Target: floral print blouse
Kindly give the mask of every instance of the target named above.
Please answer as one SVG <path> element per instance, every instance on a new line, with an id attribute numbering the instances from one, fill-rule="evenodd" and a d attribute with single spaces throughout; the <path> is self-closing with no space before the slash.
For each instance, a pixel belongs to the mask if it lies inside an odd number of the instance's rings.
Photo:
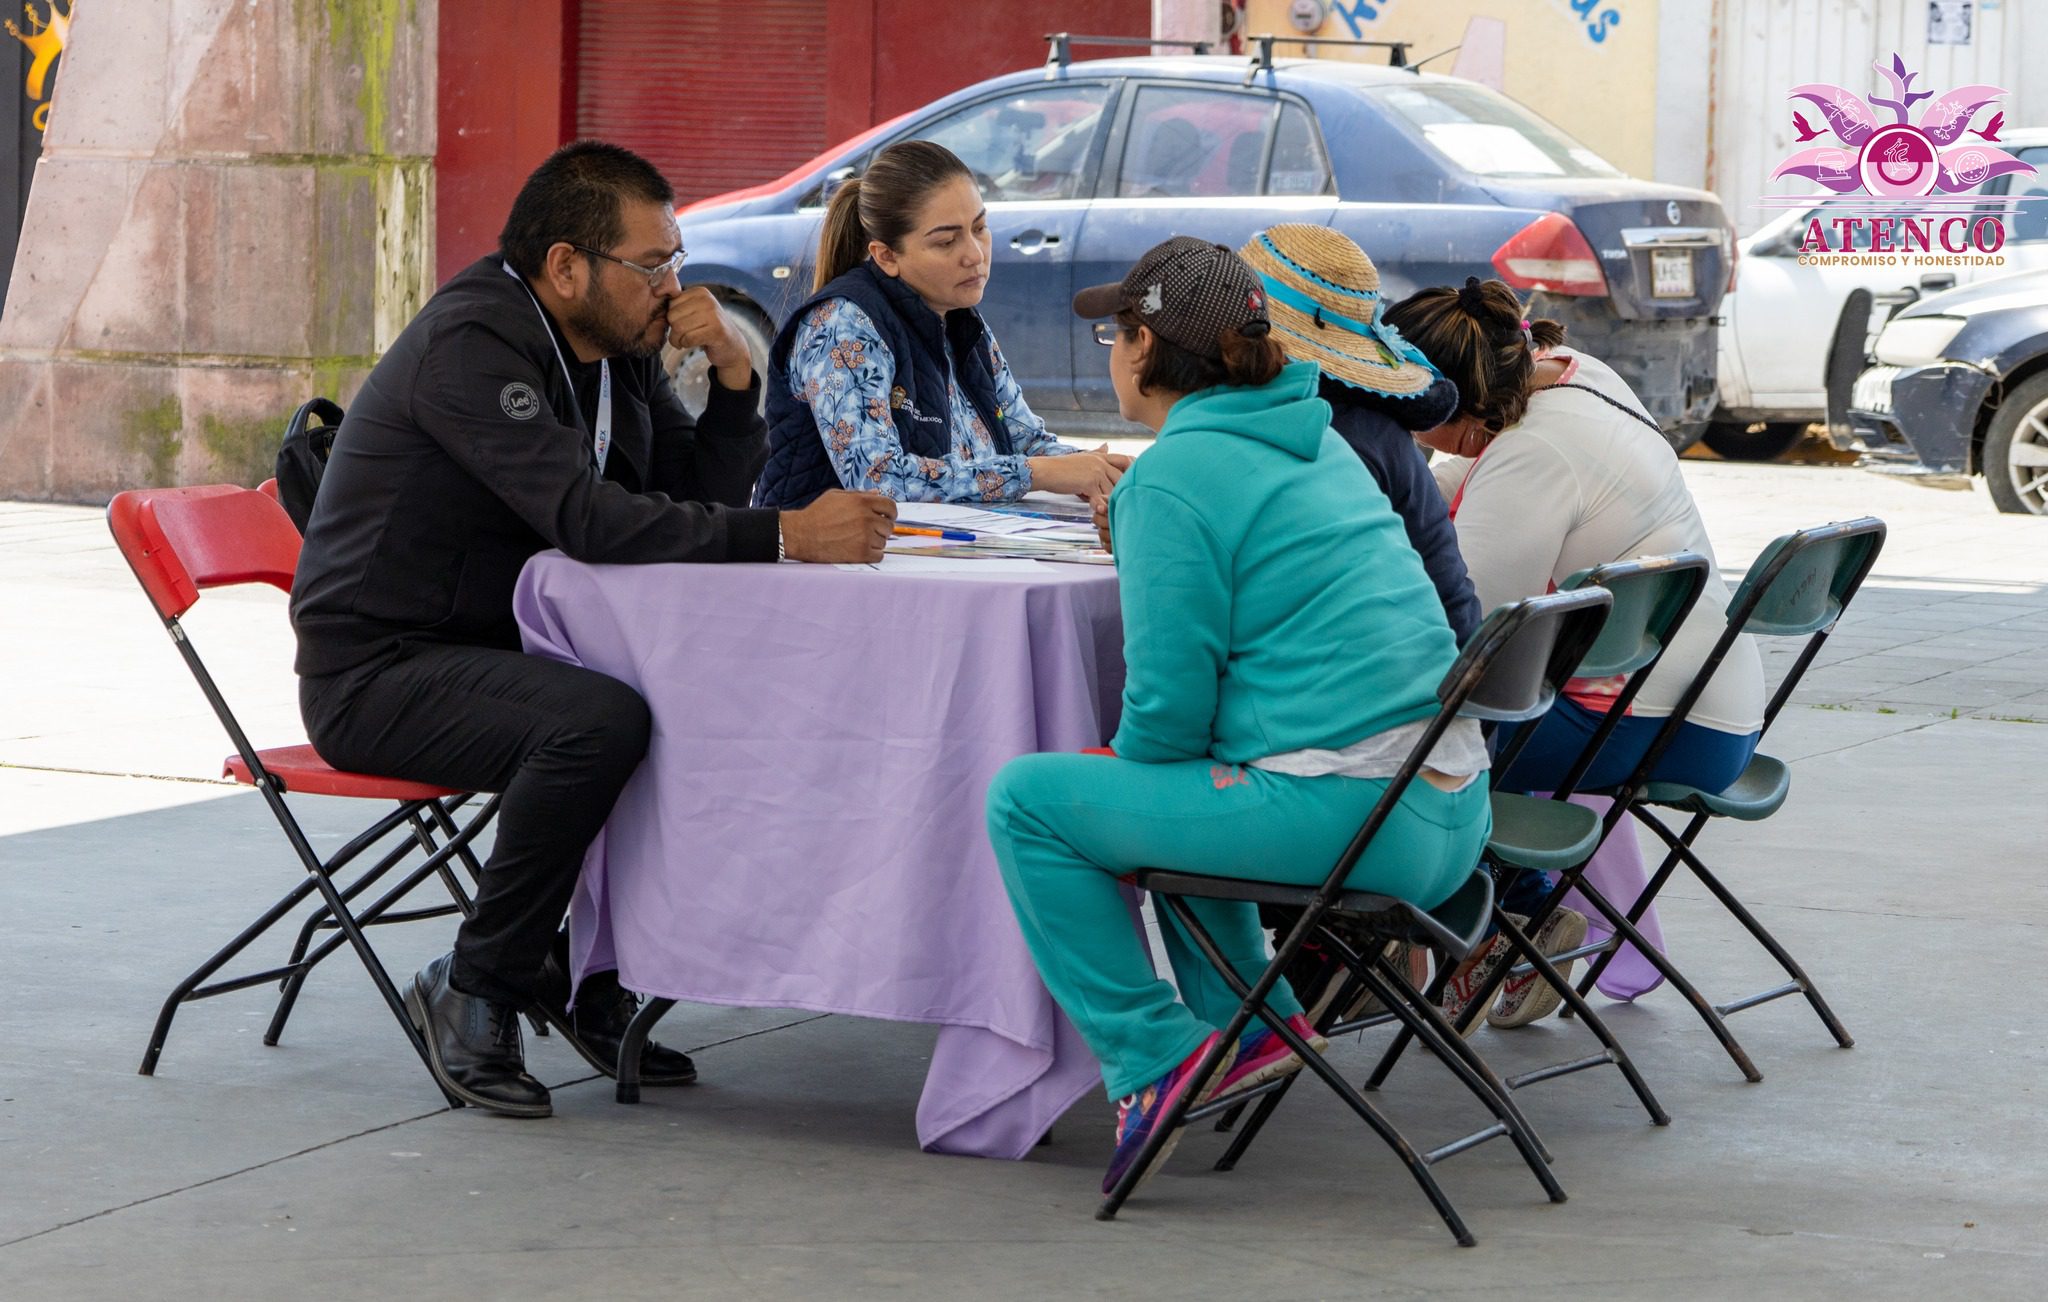
<path id="1" fill-rule="evenodd" d="M 957 383 L 949 343 L 946 361 L 952 449 L 944 459 L 915 456 L 902 447 L 889 407 L 895 367 L 893 355 L 866 313 L 851 301 L 839 297 L 816 306 L 793 340 L 788 366 L 790 394 L 809 405 L 841 484 L 879 492 L 903 502 L 985 502 L 1017 499 L 1032 488 L 1028 457 L 1066 454 L 1078 450 L 1057 440 L 1028 406 L 1013 375 L 991 337 L 998 410 L 1016 453 L 1000 455 L 989 430 Z"/>

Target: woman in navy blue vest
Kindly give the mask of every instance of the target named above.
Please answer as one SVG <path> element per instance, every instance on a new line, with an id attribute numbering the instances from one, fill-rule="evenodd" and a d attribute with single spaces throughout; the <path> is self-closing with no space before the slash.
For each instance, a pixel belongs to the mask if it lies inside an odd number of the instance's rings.
<path id="1" fill-rule="evenodd" d="M 1030 409 L 978 310 L 991 267 L 990 236 L 982 197 L 966 165 L 940 144 L 911 140 L 883 149 L 860 178 L 849 180 L 833 195 L 822 232 L 813 296 L 786 321 L 772 345 L 767 393 L 770 453 L 755 492 L 756 506 L 795 510 L 832 487 L 871 490 L 905 502 L 982 502 L 1012 500 L 1033 489 L 1105 498 L 1129 459 L 1061 444 Z"/>

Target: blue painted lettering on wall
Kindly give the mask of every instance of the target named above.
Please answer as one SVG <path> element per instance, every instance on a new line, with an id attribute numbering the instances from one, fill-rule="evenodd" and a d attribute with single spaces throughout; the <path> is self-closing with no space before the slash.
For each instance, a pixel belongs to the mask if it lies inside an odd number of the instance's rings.
<path id="1" fill-rule="evenodd" d="M 1365 35 L 1365 24 L 1376 21 L 1392 0 L 1336 0 L 1332 0 L 1330 10 L 1344 21 L 1353 39 L 1362 39 Z"/>
<path id="2" fill-rule="evenodd" d="M 1583 25 L 1584 35 L 1595 44 L 1604 43 L 1610 31 L 1619 26 L 1623 15 L 1613 6 L 1614 0 L 1553 0 L 1554 7 L 1570 12 Z"/>

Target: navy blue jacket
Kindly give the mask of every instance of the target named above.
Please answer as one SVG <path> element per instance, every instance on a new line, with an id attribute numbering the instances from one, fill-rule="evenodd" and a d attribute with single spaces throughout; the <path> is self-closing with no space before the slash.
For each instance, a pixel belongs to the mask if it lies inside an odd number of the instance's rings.
<path id="1" fill-rule="evenodd" d="M 1401 518 L 1412 546 L 1419 554 L 1438 593 L 1453 633 L 1461 647 L 1480 623 L 1483 614 L 1461 555 L 1446 504 L 1411 433 L 1435 427 L 1455 414 L 1458 398 L 1454 384 L 1443 379 L 1421 394 L 1406 399 L 1370 394 L 1325 376 L 1319 394 L 1332 405 L 1332 426 L 1360 457 Z"/>
<path id="2" fill-rule="evenodd" d="M 956 370 L 953 378 L 989 431 L 999 455 L 1013 452 L 1008 430 L 999 416 L 990 335 L 977 310 L 956 308 L 942 319 L 908 285 L 865 261 L 829 283 L 788 317 L 771 346 L 767 386 L 768 460 L 754 491 L 754 506 L 798 510 L 824 492 L 841 486 L 809 404 L 790 394 L 788 363 L 796 335 L 816 305 L 835 299 L 849 299 L 869 317 L 889 349 L 896 368 L 890 398 L 893 419 L 903 450 L 918 457 L 945 458 L 953 447 L 946 350 L 949 343 Z"/>

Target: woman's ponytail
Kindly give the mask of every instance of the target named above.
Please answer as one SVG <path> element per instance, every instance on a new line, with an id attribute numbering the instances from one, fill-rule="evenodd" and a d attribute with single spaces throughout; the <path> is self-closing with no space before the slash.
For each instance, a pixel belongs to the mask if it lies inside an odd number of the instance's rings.
<path id="1" fill-rule="evenodd" d="M 1520 422 L 1526 411 L 1536 352 L 1556 348 L 1565 341 L 1565 326 L 1548 318 L 1525 320 L 1523 304 L 1508 284 L 1469 276 L 1460 288 L 1446 286 L 1423 290 L 1388 309 L 1385 317 L 1459 389 L 1460 414 L 1477 418 L 1495 434 Z"/>
<path id="2" fill-rule="evenodd" d="M 866 259 L 870 238 L 862 224 L 859 211 L 861 179 L 853 176 L 844 181 L 834 193 L 828 206 L 821 233 L 812 288 L 814 293 Z"/>

